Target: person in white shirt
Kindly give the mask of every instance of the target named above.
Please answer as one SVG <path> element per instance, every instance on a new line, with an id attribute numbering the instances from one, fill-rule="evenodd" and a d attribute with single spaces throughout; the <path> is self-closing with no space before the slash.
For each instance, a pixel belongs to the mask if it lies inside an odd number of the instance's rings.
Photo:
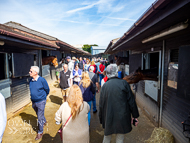
<path id="1" fill-rule="evenodd" d="M 82 74 L 82 70 L 79 69 L 78 65 L 75 65 L 75 69 L 73 71 L 73 84 L 75 84 L 79 85 L 80 79 L 81 81 Z"/>
<path id="2" fill-rule="evenodd" d="M 6 109 L 6 105 L 4 96 L 0 93 L 0 143 L 2 142 L 2 139 L 6 125 L 7 119 Z"/>
<path id="3" fill-rule="evenodd" d="M 72 72 L 74 68 L 74 65 L 73 61 L 72 61 L 70 56 L 67 56 L 66 59 L 68 63 L 68 70 Z"/>
<path id="4" fill-rule="evenodd" d="M 84 71 L 88 71 L 89 73 L 88 69 L 90 65 L 90 63 L 87 59 L 85 66 L 84 67 Z"/>

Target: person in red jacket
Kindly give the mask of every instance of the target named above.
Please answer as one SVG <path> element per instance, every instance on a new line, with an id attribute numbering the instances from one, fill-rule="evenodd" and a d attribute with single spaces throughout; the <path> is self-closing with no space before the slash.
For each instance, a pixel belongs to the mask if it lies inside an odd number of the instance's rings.
<path id="1" fill-rule="evenodd" d="M 99 67 L 99 72 L 98 70 L 100 79 L 100 84 L 101 86 L 101 81 L 104 77 L 103 73 L 105 69 L 105 66 L 103 65 L 103 61 L 101 61 Z"/>
<path id="2" fill-rule="evenodd" d="M 93 66 L 94 68 L 93 73 L 96 73 L 97 69 L 97 68 L 94 61 L 92 61 L 90 66 Z"/>
<path id="3" fill-rule="evenodd" d="M 102 86 L 101 84 L 101 88 L 104 84 L 105 83 L 107 82 L 108 78 L 106 74 L 106 71 L 103 72 L 104 77 L 101 82 Z"/>

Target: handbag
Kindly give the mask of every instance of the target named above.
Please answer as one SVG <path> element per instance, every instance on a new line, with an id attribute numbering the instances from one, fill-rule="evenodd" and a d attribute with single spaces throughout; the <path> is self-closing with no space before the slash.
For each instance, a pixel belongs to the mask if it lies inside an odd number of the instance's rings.
<path id="1" fill-rule="evenodd" d="M 58 132 L 61 138 L 61 142 L 62 140 L 62 130 L 64 128 L 71 117 L 72 116 L 71 114 L 63 126 L 63 128 L 61 126 L 61 130 L 60 128 Z"/>

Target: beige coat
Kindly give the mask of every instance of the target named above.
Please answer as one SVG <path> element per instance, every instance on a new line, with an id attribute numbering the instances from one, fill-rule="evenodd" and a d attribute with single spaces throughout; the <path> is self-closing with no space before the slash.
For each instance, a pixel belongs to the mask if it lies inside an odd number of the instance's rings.
<path id="1" fill-rule="evenodd" d="M 80 112 L 73 121 L 72 116 L 64 127 L 63 126 L 68 119 L 71 114 L 71 109 L 68 104 L 68 102 L 64 102 L 60 107 L 58 111 L 56 112 L 55 116 L 55 120 L 59 122 L 61 122 L 62 120 L 63 134 L 62 132 L 63 143 L 89 143 L 89 132 L 88 117 L 88 113 L 90 109 L 90 108 L 87 102 L 83 102 L 83 103 L 80 108 L 81 111 Z"/>

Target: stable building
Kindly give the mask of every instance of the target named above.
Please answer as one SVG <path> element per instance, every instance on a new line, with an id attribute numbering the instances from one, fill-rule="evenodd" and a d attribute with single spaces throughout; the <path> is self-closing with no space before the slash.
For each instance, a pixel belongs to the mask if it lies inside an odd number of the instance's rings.
<path id="1" fill-rule="evenodd" d="M 30 79 L 29 74 L 30 67 L 34 65 L 39 66 L 40 70 L 40 75 L 46 79 L 50 83 L 56 79 L 55 71 L 63 69 L 61 64 L 56 68 L 50 64 L 46 65 L 42 65 L 42 58 L 49 56 L 57 56 L 58 62 L 69 54 L 72 56 L 75 54 L 80 54 L 84 56 L 88 56 L 91 55 L 81 50 L 77 49 L 70 45 L 56 38 L 37 31 L 33 30 L 18 23 L 13 22 L 9 22 L 4 24 L 0 24 L 0 91 L 5 98 L 8 118 L 14 115 L 14 113 L 26 105 L 31 102 L 30 98 L 29 83 L 28 85 Z"/>
<path id="2" fill-rule="evenodd" d="M 174 136 L 176 143 L 186 143 L 190 140 L 183 135 L 183 126 L 181 122 L 187 119 L 190 113 L 190 75 L 188 74 L 190 69 L 190 28 L 189 24 L 190 14 L 190 0 L 156 0 L 134 24 L 114 45 L 110 44 L 108 46 L 105 53 L 118 55 L 123 56 L 127 52 L 126 56 L 129 56 L 129 73 L 133 72 L 140 67 L 143 70 L 158 68 L 157 81 L 147 80 L 142 80 L 134 85 L 134 92 L 138 106 L 140 106 L 154 125 L 168 129 Z"/>

